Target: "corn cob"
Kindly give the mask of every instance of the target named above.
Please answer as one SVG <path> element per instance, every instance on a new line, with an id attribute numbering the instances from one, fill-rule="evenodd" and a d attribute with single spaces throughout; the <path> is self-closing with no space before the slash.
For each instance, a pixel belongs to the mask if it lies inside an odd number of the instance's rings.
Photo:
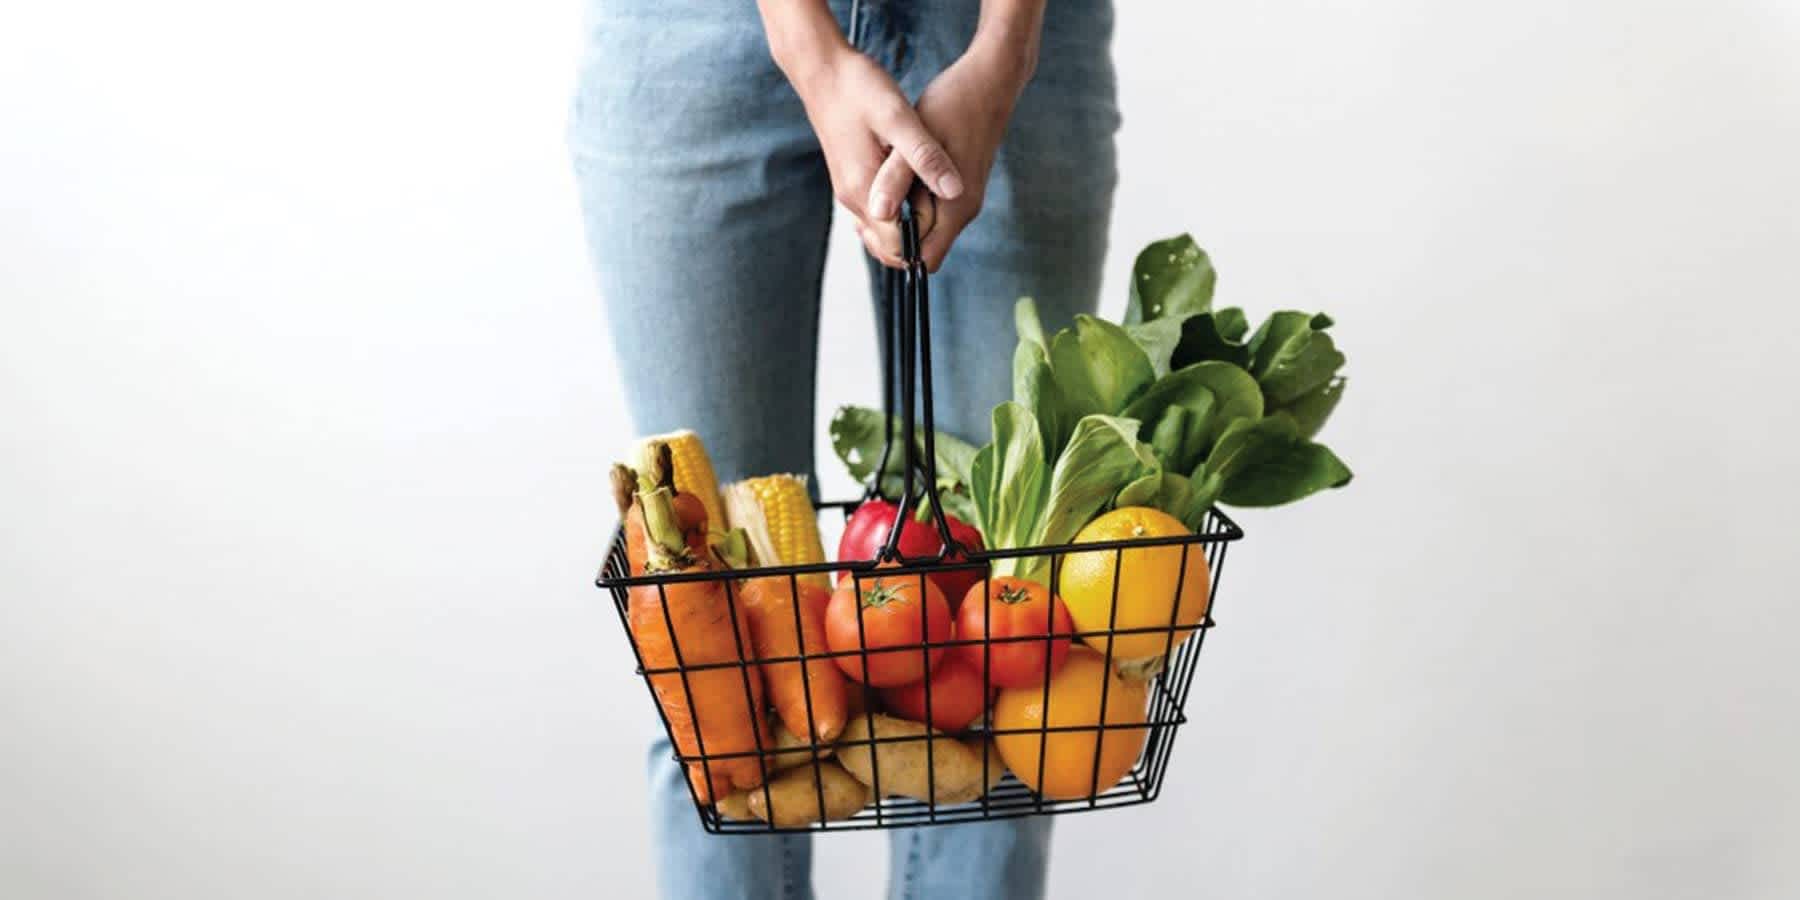
<path id="1" fill-rule="evenodd" d="M 673 460 L 675 490 L 695 495 L 706 509 L 709 531 L 725 531 L 725 516 L 714 468 L 703 444 L 695 432 L 685 429 L 669 433 L 640 439 L 634 450 L 632 459 L 641 460 L 654 444 L 660 442 L 668 447 Z"/>
<path id="2" fill-rule="evenodd" d="M 724 487 L 724 501 L 730 526 L 743 529 L 760 566 L 809 564 L 824 562 L 825 558 L 816 516 L 802 476 L 779 474 L 747 479 Z M 802 582 L 828 587 L 829 581 L 823 572 L 800 577 Z"/>

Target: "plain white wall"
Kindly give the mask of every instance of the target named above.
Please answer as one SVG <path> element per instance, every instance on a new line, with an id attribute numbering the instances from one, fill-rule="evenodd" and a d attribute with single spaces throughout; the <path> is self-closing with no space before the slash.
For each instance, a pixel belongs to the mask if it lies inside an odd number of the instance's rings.
<path id="1" fill-rule="evenodd" d="M 641 776 L 646 705 L 612 612 L 589 583 L 610 524 L 603 469 L 624 433 L 600 309 L 589 281 L 561 135 L 580 18 L 575 5 L 331 1 L 294 7 L 180 0 L 36 5 L 0 15 L 0 896 L 23 898 L 591 897 L 651 892 Z M 1285 2 L 1122 4 L 1117 47 L 1126 124 L 1105 310 L 1121 308 L 1130 253 L 1147 240 L 1187 229 L 1216 255 L 1223 297 L 1251 308 L 1324 308 L 1340 319 L 1352 388 L 1327 436 L 1359 473 L 1352 488 L 1293 509 L 1247 515 L 1163 800 L 1138 810 L 1060 820 L 1051 895 L 1255 898 L 1781 898 L 1800 885 L 1800 675 L 1788 646 L 1800 625 L 1793 555 L 1800 215 L 1800 14 L 1791 3 L 1524 0 L 1513 4 Z M 829 275 L 822 408 L 875 397 L 869 320 L 849 239 L 838 233 Z M 878 836 L 822 838 L 816 879 L 823 896 L 874 896 L 886 859 Z"/>

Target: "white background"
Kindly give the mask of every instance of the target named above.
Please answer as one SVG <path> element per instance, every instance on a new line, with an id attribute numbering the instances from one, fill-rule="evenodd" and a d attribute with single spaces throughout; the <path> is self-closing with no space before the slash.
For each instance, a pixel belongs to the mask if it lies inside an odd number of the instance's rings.
<path id="1" fill-rule="evenodd" d="M 562 134 L 580 24 L 575 5 L 333 0 L 301 4 L 100 1 L 9 7 L 0 21 L 0 894 L 12 898 L 591 898 L 653 891 L 641 774 L 647 704 L 605 598 L 588 585 L 611 522 L 603 469 L 625 434 L 602 315 L 587 272 Z M 1121 309 L 1130 254 L 1145 241 L 1187 229 L 1216 256 L 1227 302 L 1327 310 L 1340 320 L 1352 387 L 1327 436 L 1359 473 L 1349 490 L 1246 519 L 1163 800 L 1140 810 L 1061 819 L 1051 876 L 1053 897 L 1388 898 L 1780 898 L 1800 883 L 1800 694 L 1793 651 L 1800 606 L 1792 575 L 1800 276 L 1800 12 L 1784 2 L 1282 2 L 1122 4 L 1117 46 L 1126 124 L 1105 311 Z M 838 233 L 828 279 L 822 408 L 875 397 L 870 324 L 849 239 Z M 816 881 L 824 896 L 875 896 L 886 859 L 878 836 L 821 839 Z"/>

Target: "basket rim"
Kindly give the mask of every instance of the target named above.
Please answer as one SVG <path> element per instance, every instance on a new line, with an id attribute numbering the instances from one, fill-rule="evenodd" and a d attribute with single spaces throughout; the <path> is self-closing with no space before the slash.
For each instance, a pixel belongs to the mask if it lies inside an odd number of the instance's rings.
<path id="1" fill-rule="evenodd" d="M 1124 549 L 1201 544 L 1208 545 L 1235 542 L 1245 536 L 1243 528 L 1215 504 L 1207 513 L 1216 521 L 1217 529 L 1184 534 L 1077 543 L 1036 545 L 1017 548 L 985 549 L 969 552 L 959 559 L 903 558 L 898 566 L 887 566 L 883 574 L 901 575 L 983 568 L 990 561 L 1035 556 L 1051 556 Z M 874 559 L 869 559 L 655 574 L 608 576 L 603 565 L 595 580 L 595 586 L 605 589 L 709 581 L 874 571 L 880 563 Z M 815 502 L 815 511 L 834 508 L 851 510 L 862 500 Z M 612 543 L 616 545 L 624 536 L 621 524 L 615 528 Z"/>

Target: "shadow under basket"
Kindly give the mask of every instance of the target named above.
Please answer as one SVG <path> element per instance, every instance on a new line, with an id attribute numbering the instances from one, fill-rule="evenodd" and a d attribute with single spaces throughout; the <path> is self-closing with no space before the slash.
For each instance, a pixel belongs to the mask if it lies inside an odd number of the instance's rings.
<path id="1" fill-rule="evenodd" d="M 1167 650 L 1161 670 L 1146 682 L 1143 721 L 1107 725 L 1108 689 L 1102 688 L 1099 713 L 1083 724 L 995 730 L 987 714 L 954 736 L 981 756 L 982 785 L 992 785 L 976 799 L 952 804 L 884 794 L 879 766 L 872 766 L 871 804 L 827 821 L 826 788 L 820 762 L 850 747 L 843 739 L 821 746 L 796 737 L 772 756 L 759 740 L 756 749 L 708 753 L 701 732 L 694 753 L 684 753 L 655 694 L 652 678 L 678 677 L 684 691 L 693 672 L 733 668 L 741 678 L 747 704 L 760 666 L 869 653 L 802 646 L 800 654 L 769 659 L 682 666 L 677 645 L 675 667 L 647 668 L 628 621 L 634 590 L 640 603 L 660 603 L 663 616 L 669 617 L 667 586 L 682 582 L 716 582 L 726 591 L 734 625 L 742 614 L 737 598 L 744 579 L 780 578 L 797 597 L 802 576 L 854 572 L 853 584 L 874 577 L 875 561 L 842 561 L 808 565 L 631 576 L 622 531 L 616 532 L 597 584 L 610 593 L 642 676 L 681 764 L 703 767 L 756 755 L 766 777 L 761 800 L 765 812 L 780 802 L 768 791 L 767 780 L 778 776 L 771 759 L 803 759 L 787 772 L 810 772 L 811 789 L 803 803 L 817 803 L 817 815 L 775 808 L 777 822 L 729 816 L 701 797 L 690 782 L 690 794 L 705 830 L 719 834 L 835 831 L 906 827 L 1107 809 L 1150 802 L 1160 793 L 1206 634 L 1212 629 L 1227 547 L 1244 535 L 1240 527 L 1215 506 L 1193 534 L 1106 542 L 976 551 L 957 561 L 889 564 L 878 573 L 882 578 L 924 577 L 953 569 L 988 574 L 991 565 L 1007 559 L 1047 561 L 1048 587 L 1058 597 L 1063 561 L 1072 554 L 1105 553 L 1114 569 L 1111 621 L 1106 629 L 1074 632 L 1074 641 L 1105 649 L 1105 664 L 1112 669 L 1112 638 L 1160 636 Z M 1183 577 L 1191 554 L 1204 554 L 1208 576 L 1206 612 L 1196 624 L 1177 625 L 1177 613 L 1184 586 L 1178 583 L 1169 598 L 1167 624 L 1130 628 L 1116 627 L 1121 567 L 1133 550 L 1179 548 Z M 1030 780 L 1041 785 L 1051 736 L 1066 748 L 1069 734 L 1092 735 L 1093 776 L 1084 797 L 1047 800 L 1009 771 L 996 780 L 999 756 L 979 751 L 997 736 L 1020 748 L 1019 735 L 1037 741 L 1037 778 Z M 1100 784 L 1101 747 L 1108 731 L 1117 729 L 1143 734 L 1142 747 L 1128 771 L 1114 783 Z M 870 761 L 884 759 L 881 744 L 915 742 L 925 745 L 927 797 L 945 797 L 931 757 L 943 733 L 900 736 L 865 736 L 853 742 Z M 1043 641 L 1044 637 L 982 639 L 958 636 L 956 640 L 918 643 L 880 650 L 883 654 L 1012 641 Z M 850 691 L 865 693 L 866 735 L 875 735 L 877 692 L 850 681 Z M 857 502 L 822 503 L 819 514 L 848 516 Z M 740 656 L 752 658 L 747 645 Z"/>

